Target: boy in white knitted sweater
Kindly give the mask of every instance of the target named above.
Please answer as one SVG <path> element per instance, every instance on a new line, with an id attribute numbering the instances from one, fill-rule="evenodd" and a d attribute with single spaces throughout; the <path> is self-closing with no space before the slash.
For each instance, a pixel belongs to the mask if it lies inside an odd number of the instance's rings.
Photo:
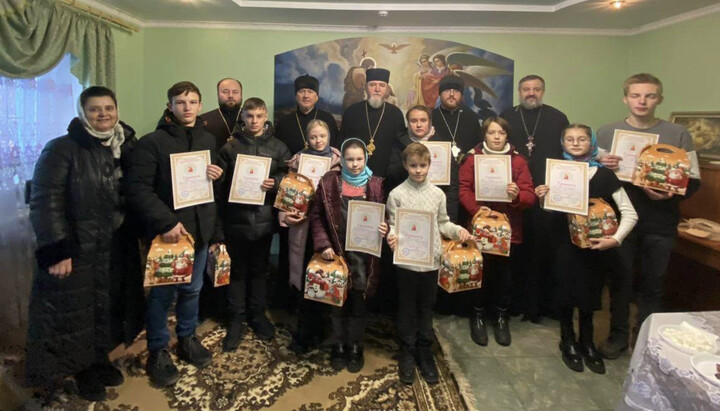
<path id="1" fill-rule="evenodd" d="M 420 143 L 410 143 L 402 153 L 403 166 L 408 172 L 409 176 L 404 182 L 390 192 L 387 203 L 390 229 L 387 239 L 389 247 L 395 252 L 397 242 L 395 212 L 399 208 L 433 212 L 438 228 L 435 232 L 434 244 L 435 254 L 433 269 L 429 270 L 425 267 L 397 265 L 398 298 L 397 328 L 400 341 L 399 376 L 403 383 L 412 384 L 414 380 L 416 360 L 423 377 L 429 384 L 438 383 L 438 372 L 432 354 L 431 347 L 433 338 L 432 313 L 436 298 L 439 265 L 442 254 L 440 234 L 450 239 L 465 241 L 473 238 L 467 230 L 449 220 L 446 208 L 446 197 L 442 190 L 427 181 L 431 158 L 428 148 Z"/>

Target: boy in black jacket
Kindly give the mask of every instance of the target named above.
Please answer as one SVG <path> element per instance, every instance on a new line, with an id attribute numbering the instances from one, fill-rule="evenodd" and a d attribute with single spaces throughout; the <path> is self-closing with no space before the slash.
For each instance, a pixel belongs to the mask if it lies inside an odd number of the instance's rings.
<path id="1" fill-rule="evenodd" d="M 128 202 L 138 213 L 147 227 L 150 238 L 161 234 L 164 241 L 175 243 L 187 234 L 191 234 L 195 242 L 195 257 L 191 282 L 187 284 L 152 287 L 147 298 L 147 338 L 150 355 L 146 367 L 151 382 L 162 387 L 175 384 L 180 377 L 167 348 L 170 338 L 167 323 L 168 312 L 177 293 L 176 313 L 177 319 L 176 333 L 178 337 L 177 356 L 199 368 L 207 367 L 212 361 L 211 353 L 200 343 L 195 335 L 198 313 L 198 301 L 209 248 L 216 247 L 216 243 L 222 240 L 222 233 L 216 229 L 216 206 L 214 202 L 197 205 L 174 210 L 170 161 L 170 154 L 209 150 L 212 158 L 216 157 L 216 139 L 205 131 L 201 123 L 195 120 L 202 106 L 200 90 L 191 82 L 180 82 L 169 88 L 167 107 L 155 131 L 141 138 L 131 156 L 127 182 Z M 210 164 L 207 168 L 207 177 L 219 183 L 223 170 L 216 165 Z"/>
<path id="2" fill-rule="evenodd" d="M 232 260 L 231 269 L 231 281 L 228 292 L 228 302 L 231 320 L 223 345 L 223 351 L 231 351 L 237 348 L 246 330 L 243 321 L 247 321 L 259 339 L 268 340 L 274 336 L 275 328 L 265 315 L 269 255 L 276 219 L 273 206 L 278 185 L 287 171 L 286 161 L 290 159 L 290 152 L 285 144 L 273 136 L 273 127 L 267 120 L 267 109 L 264 101 L 258 98 L 248 98 L 241 109 L 243 123 L 238 123 L 231 139 L 219 150 L 220 166 L 229 174 L 222 192 L 221 210 L 228 251 Z M 269 178 L 264 180 L 261 187 L 267 194 L 263 205 L 231 203 L 227 201 L 234 176 L 235 163 L 238 154 L 266 157 L 272 158 Z"/>

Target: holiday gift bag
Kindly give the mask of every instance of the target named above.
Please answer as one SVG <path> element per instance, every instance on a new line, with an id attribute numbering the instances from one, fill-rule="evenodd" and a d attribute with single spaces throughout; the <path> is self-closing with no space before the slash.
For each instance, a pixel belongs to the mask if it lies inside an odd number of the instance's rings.
<path id="1" fill-rule="evenodd" d="M 315 253 L 307 266 L 305 278 L 305 289 L 304 298 L 336 306 L 342 306 L 347 297 L 348 287 L 347 289 L 350 274 L 348 267 L 343 257 L 336 255 L 335 259 L 331 261 L 324 259 L 320 253 Z"/>
<path id="2" fill-rule="evenodd" d="M 684 195 L 687 187 L 689 178 L 690 162 L 687 152 L 681 148 L 666 144 L 655 144 L 646 147 L 640 154 L 637 164 L 633 173 L 632 182 L 634 185 L 677 194 Z"/>
<path id="3" fill-rule="evenodd" d="M 231 260 L 225 245 L 223 244 L 215 248 L 209 255 L 207 268 L 209 276 L 214 279 L 213 280 L 214 287 L 218 287 L 228 285 L 230 281 Z"/>
<path id="4" fill-rule="evenodd" d="M 178 243 L 168 243 L 164 242 L 161 235 L 156 236 L 152 241 L 146 262 L 144 282 L 145 287 L 176 284 L 190 283 L 192 279 L 194 259 L 194 241 L 191 235 L 187 234 Z"/>
<path id="5" fill-rule="evenodd" d="M 595 239 L 614 235 L 618 228 L 618 221 L 615 213 L 613 209 L 607 202 L 600 198 L 590 198 L 589 201 L 588 215 L 568 214 L 568 224 L 572 243 L 581 248 L 590 248 L 592 245 L 589 239 Z"/>
<path id="6" fill-rule="evenodd" d="M 283 178 L 279 186 L 274 205 L 274 207 L 287 212 L 298 212 L 301 216 L 305 215 L 309 208 L 309 204 L 312 199 L 314 192 L 314 187 L 312 181 L 308 178 L 301 174 L 291 172 Z"/>
<path id="7" fill-rule="evenodd" d="M 487 207 L 481 207 L 475 214 L 472 219 L 472 232 L 483 253 L 492 254 L 503 256 L 509 256 L 511 243 L 511 228 L 509 220 L 505 214 L 494 211 Z"/>
<path id="8" fill-rule="evenodd" d="M 441 288 L 450 293 L 481 288 L 482 283 L 483 265 L 483 258 L 477 243 L 472 240 L 464 242 L 458 241 L 452 241 L 445 243 L 443 258 L 441 266 L 439 270 L 438 283 Z"/>

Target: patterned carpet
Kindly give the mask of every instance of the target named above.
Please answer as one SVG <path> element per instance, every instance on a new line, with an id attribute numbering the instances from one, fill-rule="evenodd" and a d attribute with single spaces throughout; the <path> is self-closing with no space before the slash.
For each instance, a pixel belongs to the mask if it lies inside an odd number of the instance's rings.
<path id="1" fill-rule="evenodd" d="M 109 399 L 101 403 L 89 403 L 72 394 L 76 388 L 69 380 L 66 386 L 53 392 L 36 392 L 33 399 L 26 403 L 26 409 L 49 408 L 55 410 L 254 410 L 466 410 L 465 403 L 439 349 L 435 352 L 441 375 L 441 383 L 429 387 L 418 374 L 414 385 L 408 386 L 401 383 L 397 376 L 397 364 L 393 356 L 397 352 L 392 321 L 385 319 L 375 319 L 370 323 L 365 344 L 365 366 L 359 374 L 333 371 L 329 364 L 329 349 L 317 349 L 299 357 L 286 348 L 291 340 L 288 326 L 279 323 L 277 337 L 269 342 L 260 341 L 251 333 L 247 334 L 239 348 L 234 353 L 221 353 L 221 343 L 226 331 L 221 325 L 207 321 L 199 328 L 198 333 L 204 345 L 214 353 L 213 365 L 201 370 L 176 360 L 182 378 L 175 386 L 160 390 L 150 386 L 144 370 L 147 353 L 143 336 L 126 351 L 114 353 L 115 362 L 124 372 L 127 380 L 122 386 L 108 389 Z"/>

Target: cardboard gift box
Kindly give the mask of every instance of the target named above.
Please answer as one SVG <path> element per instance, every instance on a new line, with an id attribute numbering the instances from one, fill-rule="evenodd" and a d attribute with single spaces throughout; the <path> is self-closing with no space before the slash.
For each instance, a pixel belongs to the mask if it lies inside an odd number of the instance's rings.
<path id="1" fill-rule="evenodd" d="M 342 306 L 347 298 L 349 275 L 350 275 L 348 267 L 343 257 L 336 255 L 335 259 L 331 261 L 324 259 L 320 253 L 315 253 L 311 259 L 306 269 L 304 294 L 304 298 L 315 301 L 336 306 Z"/>
<path id="2" fill-rule="evenodd" d="M 507 215 L 494 211 L 487 207 L 481 207 L 475 214 L 472 219 L 472 234 L 479 244 L 480 248 L 483 253 L 492 254 L 503 256 L 509 256 L 511 244 L 511 226 Z"/>
<path id="3" fill-rule="evenodd" d="M 161 235 L 156 236 L 152 242 L 147 256 L 144 280 L 144 287 L 190 283 L 192 279 L 194 260 L 194 241 L 191 235 L 188 234 L 176 243 L 168 243 L 164 242 Z"/>
<path id="4" fill-rule="evenodd" d="M 208 273 L 213 280 L 214 287 L 218 287 L 228 285 L 230 282 L 231 264 L 231 260 L 225 245 L 222 244 L 216 248 L 209 256 L 208 261 Z"/>
<path id="5" fill-rule="evenodd" d="M 687 152 L 681 148 L 666 144 L 655 144 L 646 147 L 640 155 L 632 177 L 632 183 L 637 186 L 650 188 L 655 190 L 668 192 L 676 194 L 684 195 L 688 184 L 690 169 L 690 161 Z"/>
<path id="6" fill-rule="evenodd" d="M 274 205 L 275 208 L 288 212 L 297 212 L 303 217 L 307 212 L 314 193 L 314 187 L 312 181 L 308 178 L 301 174 L 291 172 L 283 178 L 279 186 Z"/>
<path id="7" fill-rule="evenodd" d="M 482 284 L 483 270 L 483 258 L 478 245 L 474 240 L 464 242 L 458 241 L 451 241 L 443 242 L 444 246 L 443 260 L 439 270 L 438 285 L 447 292 L 451 293 L 481 288 Z"/>
<path id="8" fill-rule="evenodd" d="M 616 214 L 613 208 L 607 202 L 600 198 L 590 198 L 589 201 L 588 215 L 568 214 L 568 223 L 571 239 L 573 244 L 581 248 L 590 248 L 592 244 L 590 240 L 614 235 L 617 231 L 618 227 L 618 222 Z"/>

